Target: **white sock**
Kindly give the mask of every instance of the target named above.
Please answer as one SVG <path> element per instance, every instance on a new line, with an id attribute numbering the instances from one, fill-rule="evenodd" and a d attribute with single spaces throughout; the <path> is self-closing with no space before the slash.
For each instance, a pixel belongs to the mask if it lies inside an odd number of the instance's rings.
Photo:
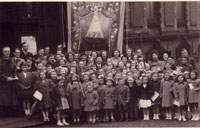
<path id="1" fill-rule="evenodd" d="M 25 115 L 28 115 L 28 110 L 27 109 L 23 110 L 25 111 Z"/>

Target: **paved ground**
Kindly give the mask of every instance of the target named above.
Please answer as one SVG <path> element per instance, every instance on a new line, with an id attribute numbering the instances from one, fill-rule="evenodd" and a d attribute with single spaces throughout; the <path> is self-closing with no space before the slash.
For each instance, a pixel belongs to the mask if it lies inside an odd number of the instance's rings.
<path id="1" fill-rule="evenodd" d="M 28 120 L 23 116 L 18 116 L 16 117 L 10 117 L 4 118 L 0 118 L 0 128 L 20 128 L 32 126 L 37 126 L 37 125 L 39 126 L 44 123 L 42 121 L 40 118 L 41 117 L 35 116 L 30 120 Z"/>
<path id="2" fill-rule="evenodd" d="M 120 122 L 112 122 L 104 123 L 88 124 L 73 124 L 67 127 L 95 127 L 93 128 L 98 127 L 200 127 L 200 121 L 195 122 L 191 121 L 183 122 L 178 121 L 174 121 L 158 120 L 160 121 L 153 120 L 147 121 L 143 121 L 139 120 L 141 121 L 136 121 Z M 38 126 L 39 127 L 44 127 L 48 128 L 53 127 L 58 127 L 55 123 L 53 124 L 46 124 Z"/>
<path id="3" fill-rule="evenodd" d="M 195 121 L 197 122 L 192 121 L 182 122 L 175 120 L 171 121 L 163 120 L 156 120 L 144 121 L 140 120 L 138 121 L 119 122 L 97 123 L 95 124 L 85 124 L 87 123 L 81 124 L 72 124 L 69 126 L 67 127 L 200 127 L 200 121 Z M 24 128 L 31 127 L 35 128 L 44 127 L 44 128 L 57 127 L 55 122 L 49 123 L 50 124 L 45 124 L 43 123 L 41 118 L 39 117 L 34 117 L 30 120 L 28 120 L 22 116 L 18 116 L 20 117 L 16 117 L 2 118 L 0 120 L 0 128 Z"/>

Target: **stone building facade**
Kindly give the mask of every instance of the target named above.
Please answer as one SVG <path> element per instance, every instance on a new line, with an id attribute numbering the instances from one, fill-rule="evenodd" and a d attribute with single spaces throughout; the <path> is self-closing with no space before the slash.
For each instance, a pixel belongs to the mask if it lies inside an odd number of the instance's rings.
<path id="1" fill-rule="evenodd" d="M 123 48 L 124 50 L 129 47 L 135 49 L 142 48 L 147 57 L 153 50 L 157 50 L 162 53 L 164 51 L 170 51 L 172 55 L 176 60 L 180 55 L 180 50 L 184 48 L 188 49 L 191 56 L 195 58 L 197 66 L 199 69 L 200 61 L 200 44 L 199 40 L 200 20 L 200 2 L 126 2 L 124 33 L 124 39 Z M 55 51 L 54 46 L 63 43 L 63 41 L 67 42 L 67 33 L 63 38 L 63 31 L 67 32 L 67 27 L 63 28 L 62 24 L 63 24 L 61 16 L 66 15 L 67 14 L 66 3 L 56 2 L 29 2 L 5 3 L 1 2 L 0 5 L 0 48 L 8 44 L 12 48 L 19 47 L 21 42 L 20 37 L 24 35 L 34 35 L 36 38 L 38 48 L 48 45 Z"/>
<path id="2" fill-rule="evenodd" d="M 195 58 L 197 67 L 199 68 L 200 54 L 200 42 L 199 38 L 200 32 L 199 33 L 200 27 L 199 29 L 200 23 L 200 2 L 127 2 L 126 5 L 125 29 L 124 46 L 124 50 L 128 47 L 135 49 L 142 48 L 145 53 L 147 57 L 153 50 L 157 50 L 161 52 L 164 51 L 170 51 L 172 56 L 176 59 L 180 56 L 180 52 L 182 48 L 188 49 L 190 55 Z"/>

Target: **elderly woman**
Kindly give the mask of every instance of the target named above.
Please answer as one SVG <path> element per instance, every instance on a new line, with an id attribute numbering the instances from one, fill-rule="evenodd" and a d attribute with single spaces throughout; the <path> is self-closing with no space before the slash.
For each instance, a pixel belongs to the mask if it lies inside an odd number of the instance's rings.
<path id="1" fill-rule="evenodd" d="M 2 111 L 0 112 L 4 112 L 3 116 L 7 116 L 9 111 L 9 114 L 13 113 L 14 108 L 17 108 L 14 106 L 18 105 L 17 86 L 16 81 L 19 79 L 16 76 L 16 67 L 14 59 L 10 58 L 10 48 L 8 47 L 4 47 L 3 50 L 3 58 L 0 59 L 0 94 L 0 104 Z"/>

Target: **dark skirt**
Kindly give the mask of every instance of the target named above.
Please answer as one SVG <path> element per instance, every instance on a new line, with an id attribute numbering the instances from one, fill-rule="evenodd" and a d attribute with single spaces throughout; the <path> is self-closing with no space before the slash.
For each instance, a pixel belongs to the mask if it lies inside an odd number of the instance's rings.
<path id="1" fill-rule="evenodd" d="M 0 85 L 0 106 L 15 106 L 19 104 L 19 96 L 17 85 L 16 86 L 15 82 L 8 82 L 10 83 L 6 82 L 2 82 Z"/>
<path id="2" fill-rule="evenodd" d="M 20 93 L 20 99 L 23 100 L 32 100 L 33 96 L 33 90 L 31 89 L 27 89 L 25 90 L 21 90 Z"/>

